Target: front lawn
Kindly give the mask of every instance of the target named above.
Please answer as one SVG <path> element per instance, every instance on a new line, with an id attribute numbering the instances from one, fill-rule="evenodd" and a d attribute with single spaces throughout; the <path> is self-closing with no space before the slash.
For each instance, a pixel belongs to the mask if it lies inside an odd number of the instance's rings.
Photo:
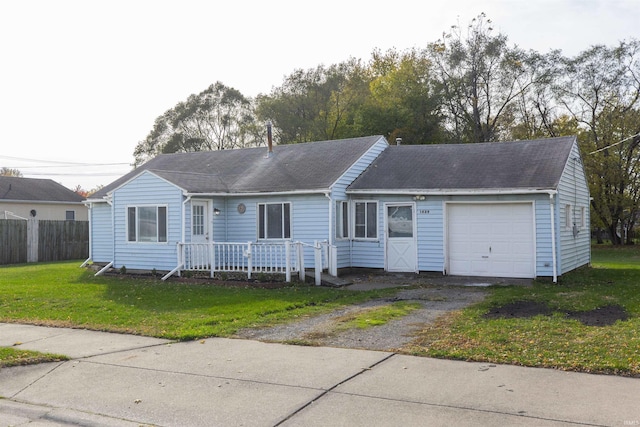
<path id="1" fill-rule="evenodd" d="M 640 376 L 640 247 L 615 248 L 593 246 L 593 268 L 584 268 L 561 277 L 557 285 L 545 280 L 536 281 L 532 287 L 493 287 L 489 296 L 481 303 L 442 318 L 435 324 L 427 328 L 407 351 L 411 354 L 445 358 L 554 368 L 587 372 Z M 609 324 L 612 315 L 619 315 L 621 319 Z"/>
<path id="2" fill-rule="evenodd" d="M 272 289 L 170 281 L 165 282 L 152 278 L 133 278 L 126 276 L 93 276 L 93 272 L 79 268 L 80 261 L 61 262 L 0 267 L 0 322 L 15 322 L 56 326 L 77 327 L 97 330 L 129 333 L 180 340 L 186 340 L 214 336 L 230 336 L 241 328 L 273 324 L 306 315 L 316 314 L 381 295 L 381 292 L 358 292 L 299 284 Z"/>

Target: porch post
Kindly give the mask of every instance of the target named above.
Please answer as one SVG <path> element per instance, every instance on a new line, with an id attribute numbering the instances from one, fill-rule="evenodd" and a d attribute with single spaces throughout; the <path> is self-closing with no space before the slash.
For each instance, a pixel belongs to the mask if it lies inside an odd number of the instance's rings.
<path id="1" fill-rule="evenodd" d="M 322 262 L 322 249 L 318 241 L 315 241 L 314 245 L 315 265 L 315 286 L 321 286 Z"/>
<path id="2" fill-rule="evenodd" d="M 247 248 L 246 255 L 248 259 L 247 262 L 247 273 L 248 279 L 251 279 L 252 269 L 252 242 L 249 241 L 247 244 Z"/>
<path id="3" fill-rule="evenodd" d="M 304 254 L 304 247 L 301 242 L 296 242 L 297 258 L 299 277 L 300 282 L 305 282 L 305 277 Z"/>
<path id="4" fill-rule="evenodd" d="M 285 270 L 286 268 L 285 274 L 285 278 L 286 282 L 291 282 L 291 269 L 290 248 L 290 243 L 289 241 L 285 241 Z"/>
<path id="5" fill-rule="evenodd" d="M 337 269 L 337 247 L 334 245 L 329 245 L 329 274 L 330 274 L 336 277 L 338 276 Z"/>
<path id="6" fill-rule="evenodd" d="M 209 251 L 210 275 L 211 279 L 212 278 L 214 277 L 215 263 L 215 258 L 214 253 L 215 247 L 213 242 L 209 241 L 208 247 Z"/>

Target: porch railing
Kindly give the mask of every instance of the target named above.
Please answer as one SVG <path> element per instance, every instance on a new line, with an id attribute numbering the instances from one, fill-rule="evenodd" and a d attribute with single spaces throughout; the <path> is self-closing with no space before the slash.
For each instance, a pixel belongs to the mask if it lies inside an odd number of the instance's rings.
<path id="1" fill-rule="evenodd" d="M 301 281 L 305 279 L 304 252 L 305 248 L 312 248 L 314 255 L 315 282 L 318 286 L 321 281 L 321 271 L 331 263 L 327 255 L 330 251 L 326 243 L 316 242 L 312 245 L 301 242 L 291 242 L 287 241 L 274 243 L 257 243 L 253 242 L 241 243 L 219 242 L 197 243 L 177 243 L 178 264 L 176 268 L 164 276 L 163 281 L 175 273 L 179 275 L 181 271 L 191 271 L 208 272 L 212 278 L 215 272 L 246 273 L 249 279 L 255 274 L 284 274 L 286 281 L 291 281 L 291 273 L 298 273 Z M 333 271 L 335 269 L 329 269 L 330 273 L 336 275 Z"/>

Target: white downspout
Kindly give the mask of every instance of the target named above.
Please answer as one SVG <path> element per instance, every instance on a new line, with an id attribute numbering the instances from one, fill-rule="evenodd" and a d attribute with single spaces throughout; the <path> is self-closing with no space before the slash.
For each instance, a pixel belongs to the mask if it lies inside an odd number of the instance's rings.
<path id="1" fill-rule="evenodd" d="M 88 225 L 89 231 L 88 229 L 89 235 L 89 249 L 88 258 L 82 263 L 80 267 L 82 268 L 86 266 L 92 258 L 92 223 L 93 203 L 89 203 L 84 205 L 87 206 L 88 210 Z"/>
<path id="2" fill-rule="evenodd" d="M 550 193 L 549 195 L 550 199 L 550 207 L 551 229 L 552 256 L 553 272 L 553 283 L 557 283 L 557 267 L 556 252 L 555 223 L 554 202 L 553 204 L 554 194 Z"/>
<path id="3" fill-rule="evenodd" d="M 186 218 L 186 204 L 191 200 L 191 196 L 189 194 L 185 200 L 184 199 L 182 212 L 181 229 L 181 243 L 186 243 L 185 238 Z"/>
<path id="4" fill-rule="evenodd" d="M 329 245 L 333 245 L 334 236 L 333 230 L 334 212 L 334 206 L 330 191 L 323 194 L 328 198 L 329 202 L 329 219 L 328 226 L 329 230 L 328 237 L 328 243 Z"/>
<path id="5" fill-rule="evenodd" d="M 112 226 L 111 228 L 112 232 L 112 257 L 111 266 L 115 265 L 116 253 L 116 242 L 115 219 L 115 210 L 114 201 L 115 193 L 106 199 L 107 203 L 111 208 L 112 216 L 111 214 Z M 128 215 L 127 211 L 124 215 Z M 106 271 L 106 267 L 103 269 Z M 125 234 L 125 239 L 127 238 Z"/>

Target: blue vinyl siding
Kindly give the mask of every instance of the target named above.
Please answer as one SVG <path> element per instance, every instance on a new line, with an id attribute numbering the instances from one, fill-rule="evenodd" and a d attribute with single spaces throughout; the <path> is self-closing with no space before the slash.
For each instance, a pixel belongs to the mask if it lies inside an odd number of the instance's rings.
<path id="1" fill-rule="evenodd" d="M 347 200 L 347 196 L 345 192 L 348 185 L 352 183 L 388 146 L 388 144 L 384 138 L 380 138 L 380 140 L 373 145 L 368 151 L 345 172 L 336 182 L 332 187 L 332 198 L 335 200 Z"/>
<path id="2" fill-rule="evenodd" d="M 174 269 L 177 264 L 177 256 L 176 245 L 182 238 L 182 191 L 178 188 L 153 174 L 148 172 L 143 173 L 118 189 L 113 194 L 113 207 L 115 214 L 115 234 L 116 256 L 114 267 L 118 268 L 125 266 L 129 269 L 136 269 L 149 270 L 156 269 L 161 271 Z M 167 243 L 140 243 L 127 241 L 127 206 L 167 206 Z"/>
<path id="3" fill-rule="evenodd" d="M 416 209 L 418 240 L 418 269 L 422 271 L 433 271 L 440 272 L 444 270 L 444 225 L 443 201 L 430 199 L 416 203 Z"/>
<path id="4" fill-rule="evenodd" d="M 300 241 L 305 243 L 312 244 L 316 241 L 326 241 L 329 237 L 329 199 L 323 195 L 305 195 L 297 196 L 293 195 L 279 196 L 249 197 L 230 197 L 223 201 L 218 200 L 214 201 L 214 206 L 225 206 L 225 210 L 214 219 L 214 234 L 218 235 L 215 230 L 226 230 L 226 235 L 222 241 L 235 242 L 258 242 L 257 223 L 257 216 L 258 204 L 265 203 L 291 203 L 291 241 Z M 305 251 L 305 265 L 308 267 L 313 265 L 313 252 L 308 247 Z M 243 214 L 238 213 L 237 207 L 241 202 L 247 208 Z"/>
<path id="5" fill-rule="evenodd" d="M 552 229 L 550 207 L 550 199 L 548 195 L 543 195 L 535 196 L 534 209 L 534 215 L 536 223 L 536 233 L 535 237 L 536 251 L 536 276 L 553 276 L 553 270 L 552 236 L 551 231 Z"/>
<path id="6" fill-rule="evenodd" d="M 590 262 L 590 232 L 589 201 L 590 197 L 577 143 L 574 143 L 571 154 L 563 173 L 558 187 L 557 204 L 556 209 L 558 228 L 557 238 L 559 243 L 558 274 L 565 273 Z M 584 228 L 579 225 L 581 208 L 584 208 L 586 217 Z M 572 216 L 570 220 L 571 226 L 566 225 L 567 216 L 566 205 L 571 205 Z M 573 221 L 578 222 L 578 233 L 574 237 Z"/>
<path id="7" fill-rule="evenodd" d="M 384 211 L 383 198 L 374 196 L 369 197 L 353 198 L 354 202 L 364 202 L 377 201 L 377 239 L 359 239 L 352 236 L 351 245 L 351 251 L 350 258 L 352 263 L 352 267 L 363 268 L 384 268 L 385 264 L 384 229 Z M 353 209 L 350 215 L 350 221 L 352 224 L 354 217 Z M 353 224 L 351 226 L 353 230 Z"/>
<path id="8" fill-rule="evenodd" d="M 112 261 L 113 257 L 113 230 L 111 214 L 112 213 L 111 206 L 106 203 L 93 203 L 89 212 L 91 220 L 91 257 L 93 262 L 100 263 L 107 263 Z"/>
<path id="9" fill-rule="evenodd" d="M 339 178 L 333 186 L 331 195 L 334 205 L 334 209 L 332 223 L 332 234 L 334 244 L 337 248 L 338 268 L 359 267 L 381 268 L 379 266 L 380 259 L 384 263 L 384 255 L 379 254 L 377 248 L 372 259 L 366 255 L 362 257 L 358 255 L 354 260 L 353 256 L 354 252 L 354 247 L 361 248 L 365 251 L 372 246 L 379 246 L 370 242 L 365 242 L 351 241 L 347 239 L 336 239 L 336 218 L 335 205 L 336 201 L 344 201 L 349 199 L 346 193 L 346 188 L 389 146 L 384 138 L 380 138 L 372 147 Z M 357 251 L 359 255 L 362 252 Z"/>

